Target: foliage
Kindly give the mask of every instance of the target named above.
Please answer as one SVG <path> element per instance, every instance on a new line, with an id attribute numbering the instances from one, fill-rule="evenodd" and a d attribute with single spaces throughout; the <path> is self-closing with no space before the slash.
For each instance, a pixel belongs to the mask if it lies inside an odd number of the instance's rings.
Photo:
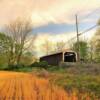
<path id="1" fill-rule="evenodd" d="M 83 41 L 80 41 L 79 44 L 80 57 L 82 59 L 86 59 L 87 58 L 88 50 L 88 46 L 87 42 Z M 72 51 L 73 50 L 77 52 L 78 52 L 78 44 L 79 43 L 75 42 L 72 47 Z"/>
<path id="2" fill-rule="evenodd" d="M 11 38 L 4 33 L 0 33 L 0 64 L 3 65 L 7 64 L 9 55 L 9 52 L 10 48 L 9 48 L 11 44 L 10 43 L 11 40 L 12 42 Z"/>
<path id="3" fill-rule="evenodd" d="M 8 53 L 8 51 L 11 39 L 9 36 L 5 35 L 5 33 L 0 33 L 0 54 L 7 53 Z"/>
<path id="4" fill-rule="evenodd" d="M 58 41 L 55 45 L 55 52 L 58 52 L 64 50 L 64 48 L 66 44 L 65 42 L 61 41 L 59 43 Z"/>
<path id="5" fill-rule="evenodd" d="M 23 53 L 23 55 L 21 57 L 20 64 L 22 64 L 26 66 L 30 65 L 36 58 L 33 56 L 31 52 L 27 52 Z"/>
<path id="6" fill-rule="evenodd" d="M 91 40 L 91 44 L 93 49 L 92 52 L 92 57 L 95 62 L 100 62 L 100 27 L 98 27 L 92 39 Z M 99 18 L 97 25 L 100 26 L 100 20 Z"/>
<path id="7" fill-rule="evenodd" d="M 91 41 L 92 41 L 92 43 L 94 50 L 94 59 L 96 62 L 100 62 L 100 29 L 99 27 L 95 34 Z"/>
<path id="8" fill-rule="evenodd" d="M 99 18 L 97 25 L 100 25 L 100 20 Z"/>
<path id="9" fill-rule="evenodd" d="M 44 42 L 41 47 L 43 47 L 40 49 L 43 49 L 44 53 L 47 55 L 51 53 L 52 51 L 52 49 L 53 45 L 51 41 L 47 39 L 45 39 Z"/>
<path id="10" fill-rule="evenodd" d="M 41 61 L 43 62 L 35 62 L 29 66 L 33 67 L 38 67 L 47 69 L 48 67 L 48 63 L 45 61 Z"/>

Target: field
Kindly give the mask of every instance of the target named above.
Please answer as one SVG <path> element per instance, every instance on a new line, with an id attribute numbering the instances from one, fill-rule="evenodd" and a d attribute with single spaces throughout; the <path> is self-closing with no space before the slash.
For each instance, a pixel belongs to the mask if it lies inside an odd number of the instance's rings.
<path id="1" fill-rule="evenodd" d="M 86 93 L 93 96 L 93 95 L 98 97 L 100 100 L 100 64 L 77 64 L 75 65 L 62 67 L 59 68 L 58 66 L 56 67 L 51 67 L 46 70 L 37 70 L 34 68 L 33 67 L 33 72 L 37 73 L 38 76 L 45 77 L 49 79 L 52 83 L 64 88 L 67 92 L 72 92 L 74 89 L 78 94 L 79 95 L 81 93 Z M 91 99 L 94 100 L 96 99 Z"/>
<path id="2" fill-rule="evenodd" d="M 98 100 L 100 99 L 96 99 L 95 95 L 94 97 L 89 96 L 89 94 L 85 93 L 81 94 L 83 93 L 77 94 L 77 91 L 73 91 L 72 93 L 68 93 L 63 90 L 62 88 L 55 86 L 48 81 L 47 79 L 39 78 L 38 78 L 32 74 L 21 73 L 17 72 L 7 72 L 1 71 L 0 74 L 0 100 Z"/>
<path id="3" fill-rule="evenodd" d="M 56 87 L 56 86 L 54 87 L 53 85 L 49 84 L 48 80 L 43 79 L 39 79 L 34 76 L 30 74 L 21 73 L 13 72 L 0 72 L 0 100 L 67 100 L 67 96 L 64 90 L 61 89 Z"/>

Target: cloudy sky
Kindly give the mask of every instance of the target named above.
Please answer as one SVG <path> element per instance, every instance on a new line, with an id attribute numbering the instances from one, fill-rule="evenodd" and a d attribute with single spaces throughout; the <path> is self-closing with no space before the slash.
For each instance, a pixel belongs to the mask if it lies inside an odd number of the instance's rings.
<path id="1" fill-rule="evenodd" d="M 39 45 L 44 42 L 45 39 L 48 39 L 55 42 L 56 41 L 67 41 L 74 36 L 76 36 L 75 27 L 75 14 L 79 15 L 78 16 L 79 26 L 79 31 L 81 32 L 85 30 L 90 27 L 94 26 L 99 18 L 100 18 L 100 0 L 0 0 L 0 28 L 1 28 L 6 24 L 15 19 L 18 17 L 30 17 L 32 20 L 33 26 L 34 24 L 33 35 L 34 33 L 38 34 L 38 40 L 40 40 L 41 41 L 36 41 L 37 47 L 38 49 L 36 50 L 39 50 Z M 86 39 L 90 39 L 95 31 L 95 29 L 84 34 L 86 35 L 82 36 Z"/>

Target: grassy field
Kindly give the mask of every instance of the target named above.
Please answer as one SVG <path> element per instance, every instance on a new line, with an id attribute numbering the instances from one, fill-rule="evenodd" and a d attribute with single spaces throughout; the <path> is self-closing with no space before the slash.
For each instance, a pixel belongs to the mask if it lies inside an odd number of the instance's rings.
<path id="1" fill-rule="evenodd" d="M 86 92 L 94 94 L 100 98 L 100 65 L 98 64 L 99 65 L 95 64 L 79 64 L 76 66 L 77 65 L 73 66 L 69 66 L 62 68 L 58 68 L 56 67 L 50 68 L 46 70 L 37 70 L 36 72 L 36 69 L 33 69 L 33 73 L 34 72 L 38 73 L 39 76 L 41 76 L 49 78 L 50 82 L 51 82 L 57 85 L 62 87 L 66 90 L 70 92 L 74 89 L 79 90 L 77 91 L 81 93 Z"/>
<path id="2" fill-rule="evenodd" d="M 85 92 L 86 93 L 80 93 L 75 90 L 74 90 L 70 93 L 68 92 L 64 92 L 66 91 L 62 89 L 62 88 L 55 85 L 51 84 L 48 79 L 40 78 L 39 76 L 39 78 L 35 76 L 32 74 L 23 73 L 15 72 L 6 72 L 2 71 L 4 72 L 0 72 L 0 100 L 100 100 L 93 94 L 89 94 Z"/>
<path id="3" fill-rule="evenodd" d="M 66 93 L 63 89 L 59 88 L 56 86 L 54 87 L 53 85 L 49 84 L 49 81 L 45 79 L 41 78 L 37 78 L 37 77 L 30 74 L 23 73 L 13 72 L 0 72 L 0 100 L 69 100 L 67 99 L 67 95 Z"/>
<path id="4" fill-rule="evenodd" d="M 13 89 L 14 90 L 10 89 L 15 86 L 13 86 L 13 84 L 19 84 L 18 87 L 18 88 L 21 87 L 21 83 L 23 85 L 23 89 L 25 88 L 26 90 L 15 90 L 17 91 L 26 91 L 28 90 L 26 89 L 33 88 L 29 90 L 32 92 L 32 90 L 34 87 L 34 83 L 31 82 L 35 80 L 39 80 L 36 82 L 40 83 L 37 85 L 41 84 L 42 79 L 43 80 L 47 82 L 48 80 L 48 84 L 52 84 L 60 87 L 60 88 L 57 87 L 55 89 L 53 85 L 54 91 L 60 91 L 56 94 L 54 95 L 59 95 L 63 91 L 65 94 L 64 98 L 68 98 L 66 99 L 62 99 L 59 97 L 60 99 L 56 99 L 58 100 L 100 100 L 100 64 L 75 64 L 77 65 L 61 67 L 55 66 L 50 66 L 46 69 L 45 69 L 38 67 L 25 67 L 13 70 L 13 71 L 17 71 L 18 72 L 13 72 L 9 73 L 9 72 L 4 73 L 4 74 L 0 72 L 0 76 L 1 80 L 5 78 L 3 77 L 7 78 L 8 81 L 2 81 L 0 85 L 0 89 L 2 90 L 1 86 L 2 88 L 6 83 L 5 87 L 11 87 L 11 88 L 4 88 L 3 91 L 6 91 L 6 89 L 9 91 L 16 91 Z M 5 98 L 5 92 L 0 92 L 1 93 L 0 97 L 3 93 Z M 34 78 L 31 78 L 34 76 L 38 77 L 38 79 Z M 28 87 L 28 86 L 26 87 L 27 83 L 28 84 L 32 85 Z M 50 89 L 52 88 L 45 85 L 47 87 L 45 89 L 49 88 Z M 45 91 L 45 93 L 47 93 L 46 90 L 44 90 L 41 92 Z M 42 99 L 45 100 L 52 100 L 50 99 Z M 14 80 L 9 80 L 9 78 L 11 78 Z M 65 90 L 59 89 L 61 88 L 62 88 Z M 22 77 L 23 77 L 23 79 L 19 78 Z M 30 77 L 31 74 L 32 77 Z M 21 72 L 21 73 L 18 73 L 19 72 Z M 22 95 L 24 92 L 21 94 Z M 72 99 L 75 98 L 77 99 Z M 30 81 L 31 79 L 32 81 Z M 12 85 L 10 85 L 11 83 Z M 66 90 L 66 94 L 65 92 Z M 17 92 L 19 93 L 21 92 Z M 31 100 L 30 98 L 29 100 Z M 40 98 L 39 100 L 41 100 Z M 9 84 L 6 84 L 7 83 Z"/>

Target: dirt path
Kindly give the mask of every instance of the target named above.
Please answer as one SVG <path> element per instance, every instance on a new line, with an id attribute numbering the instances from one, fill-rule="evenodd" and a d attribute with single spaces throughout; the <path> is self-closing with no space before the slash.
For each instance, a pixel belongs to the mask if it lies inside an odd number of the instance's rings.
<path id="1" fill-rule="evenodd" d="M 59 91 L 58 92 L 56 87 L 52 88 L 48 82 L 48 80 L 42 79 L 38 79 L 37 77 L 33 76 L 30 74 L 21 73 L 13 72 L 0 72 L 0 100 L 68 100 L 65 98 L 65 94 L 63 90 Z M 62 94 L 63 92 L 63 96 Z"/>

